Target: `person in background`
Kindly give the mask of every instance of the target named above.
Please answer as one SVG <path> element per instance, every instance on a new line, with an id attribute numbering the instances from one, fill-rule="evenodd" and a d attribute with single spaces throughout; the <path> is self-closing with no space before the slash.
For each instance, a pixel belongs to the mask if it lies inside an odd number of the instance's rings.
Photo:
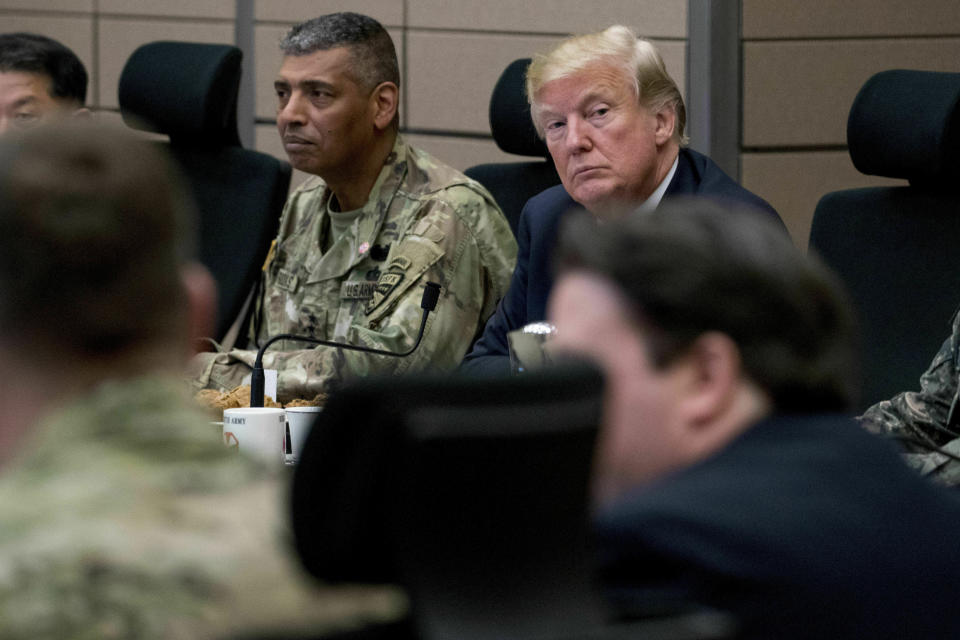
<path id="1" fill-rule="evenodd" d="M 873 433 L 900 441 L 905 449 L 904 458 L 909 465 L 936 482 L 950 486 L 960 485 L 960 409 L 957 405 L 960 399 L 960 314 L 956 312 L 951 322 L 952 330 L 919 380 L 920 390 L 901 393 L 890 399 L 879 402 L 869 408 L 858 419 L 863 427 Z"/>
<path id="2" fill-rule="evenodd" d="M 952 599 L 960 557 L 953 535 L 960 525 L 960 504 L 952 493 L 920 478 L 902 463 L 893 447 L 846 418 L 855 384 L 852 314 L 834 279 L 822 265 L 802 254 L 772 220 L 698 200 L 664 204 L 655 211 L 600 225 L 579 219 L 565 229 L 559 246 L 559 279 L 550 297 L 548 317 L 557 327 L 551 350 L 594 360 L 605 373 L 607 388 L 594 477 L 596 537 L 602 580 L 614 609 L 625 618 L 703 607 L 731 612 L 740 624 L 740 638 L 951 638 L 960 624 Z"/>
<path id="3" fill-rule="evenodd" d="M 461 367 L 472 373 L 503 373 L 509 371 L 507 333 L 545 319 L 546 301 L 553 284 L 552 259 L 559 220 L 570 209 L 583 206 L 598 220 L 613 220 L 628 211 L 655 209 L 661 201 L 685 194 L 741 203 L 759 209 L 779 222 L 779 216 L 766 202 L 737 184 L 710 159 L 686 147 L 685 126 L 686 114 L 682 97 L 655 47 L 626 27 L 617 25 L 597 33 L 569 38 L 545 54 L 536 56 L 527 71 L 526 88 L 535 129 L 544 138 L 562 182 L 530 199 L 522 211 L 518 229 L 519 254 L 509 290 Z"/>
<path id="4" fill-rule="evenodd" d="M 278 399 L 308 398 L 336 387 L 343 379 L 370 374 L 455 368 L 506 290 L 515 259 L 516 244 L 507 221 L 489 193 L 481 185 L 406 142 L 398 132 L 400 83 L 396 53 L 390 36 L 374 18 L 347 12 L 326 15 L 294 26 L 279 45 L 285 56 L 275 82 L 278 130 L 293 167 L 314 175 L 291 195 L 282 214 L 279 235 L 264 267 L 262 303 L 254 310 L 253 339 L 259 345 L 273 335 L 289 333 L 400 352 L 412 347 L 421 321 L 420 303 L 426 281 L 438 282 L 443 289 L 436 310 L 430 315 L 422 344 L 410 357 L 398 358 L 285 341 L 264 356 L 264 368 L 278 370 Z M 200 354 L 193 363 L 194 388 L 230 389 L 248 376 L 257 352 L 237 349 L 222 354 Z"/>
<path id="5" fill-rule="evenodd" d="M 58 42 L 44 36 L 28 33 L 2 33 L 0 37 L 0 135 L 10 130 L 26 128 L 56 117 L 90 113 L 84 107 L 87 92 L 88 76 L 83 64 L 70 49 Z"/>
<path id="6" fill-rule="evenodd" d="M 192 226 L 190 208 L 166 158 L 156 146 L 94 123 L 60 122 L 4 136 L 0 142 L 0 387 L 0 638 L 209 638 L 271 631 L 325 630 L 391 614 L 399 605 L 392 593 L 322 589 L 306 581 L 285 546 L 281 469 L 270 469 L 223 446 L 220 433 L 193 404 L 181 376 L 195 340 L 212 322 L 214 285 L 207 271 L 191 260 Z"/>

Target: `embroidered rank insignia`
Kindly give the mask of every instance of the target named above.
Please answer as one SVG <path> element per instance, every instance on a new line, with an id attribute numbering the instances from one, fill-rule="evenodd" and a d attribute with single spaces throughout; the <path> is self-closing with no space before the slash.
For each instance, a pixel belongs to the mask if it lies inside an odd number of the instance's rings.
<path id="1" fill-rule="evenodd" d="M 374 288 L 372 297 L 365 307 L 365 313 L 368 315 L 384 302 L 386 299 L 404 279 L 404 274 L 396 272 L 388 272 L 381 275 Z"/>
<path id="2" fill-rule="evenodd" d="M 365 300 L 372 298 L 376 287 L 378 283 L 370 281 L 362 282 L 343 282 L 341 286 L 340 299 Z"/>
<path id="3" fill-rule="evenodd" d="M 283 269 L 279 269 L 276 276 L 276 286 L 283 290 L 293 293 L 296 290 L 298 281 L 298 276 L 293 272 Z"/>

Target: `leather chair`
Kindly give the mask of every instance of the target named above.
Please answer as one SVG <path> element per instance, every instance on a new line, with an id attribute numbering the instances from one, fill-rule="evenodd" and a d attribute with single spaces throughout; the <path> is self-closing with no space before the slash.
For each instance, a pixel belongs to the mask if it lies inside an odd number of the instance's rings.
<path id="1" fill-rule="evenodd" d="M 136 49 L 125 64 L 119 83 L 119 102 L 124 121 L 133 128 L 165 134 L 169 137 L 169 150 L 180 165 L 190 187 L 199 213 L 199 259 L 212 273 L 218 285 L 219 301 L 215 339 L 221 340 L 240 313 L 259 276 L 261 267 L 278 228 L 279 218 L 290 185 L 291 167 L 271 156 L 241 147 L 237 129 L 237 98 L 240 82 L 242 53 L 238 48 L 226 45 L 160 41 L 146 44 Z"/>
<path id="2" fill-rule="evenodd" d="M 601 402 L 602 380 L 594 369 L 575 369 L 504 378 L 414 377 L 362 381 L 333 395 L 309 435 L 293 479 L 292 506 L 294 543 L 307 570 L 326 582 L 401 583 L 409 594 L 416 637 L 432 640 L 448 639 L 567 638 L 599 630 L 604 615 L 593 580 L 592 562 L 588 549 L 589 527 L 588 484 Z"/>
<path id="3" fill-rule="evenodd" d="M 497 145 L 503 152 L 540 158 L 536 161 L 480 164 L 466 169 L 465 173 L 485 186 L 491 193 L 503 211 L 515 235 L 522 209 L 527 200 L 545 189 L 561 182 L 545 144 L 537 135 L 530 116 L 530 111 L 525 92 L 525 74 L 531 58 L 523 58 L 512 62 L 501 75 L 492 94 L 489 109 L 489 118 L 492 134 Z"/>
<path id="4" fill-rule="evenodd" d="M 902 391 L 918 388 L 918 379 L 949 332 L 951 316 L 960 303 L 960 74 L 891 69 L 874 75 L 862 86 L 851 108 L 847 125 L 848 150 L 857 169 L 864 174 L 907 179 L 907 186 L 861 188 L 830 193 L 821 198 L 814 215 L 809 245 L 839 276 L 850 295 L 861 325 L 863 356 L 863 386 L 859 410 Z"/>

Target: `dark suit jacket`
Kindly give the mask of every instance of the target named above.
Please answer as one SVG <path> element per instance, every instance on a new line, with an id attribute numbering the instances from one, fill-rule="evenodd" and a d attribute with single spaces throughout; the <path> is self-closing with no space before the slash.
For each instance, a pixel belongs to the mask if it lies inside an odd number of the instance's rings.
<path id="1" fill-rule="evenodd" d="M 546 304 L 553 282 L 552 256 L 560 221 L 564 214 L 579 206 L 567 193 L 561 184 L 541 192 L 529 200 L 522 211 L 517 233 L 518 249 L 517 262 L 508 291 L 487 323 L 483 333 L 475 343 L 460 368 L 471 373 L 500 374 L 509 372 L 507 333 L 529 323 L 545 320 Z M 695 151 L 684 148 L 680 150 L 677 170 L 664 195 L 665 199 L 679 195 L 692 195 L 708 197 L 716 200 L 744 204 L 765 212 L 781 221 L 776 211 L 762 199 L 740 186 L 707 157 Z"/>
<path id="2" fill-rule="evenodd" d="M 693 603 L 730 611 L 743 623 L 744 637 L 781 638 L 949 638 L 960 632 L 960 610 L 956 605 L 957 580 L 960 575 L 960 505 L 954 492 L 926 481 L 904 465 L 889 443 L 869 434 L 848 419 L 833 416 L 772 418 L 753 427 L 714 457 L 622 499 L 598 514 L 595 521 L 604 584 L 616 609 L 627 618 Z"/>

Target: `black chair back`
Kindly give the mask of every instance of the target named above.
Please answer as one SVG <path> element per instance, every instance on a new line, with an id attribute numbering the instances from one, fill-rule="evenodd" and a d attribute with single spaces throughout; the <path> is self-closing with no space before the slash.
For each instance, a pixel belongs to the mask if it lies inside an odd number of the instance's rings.
<path id="1" fill-rule="evenodd" d="M 500 379 L 414 378 L 364 382 L 334 394 L 308 438 L 293 481 L 293 529 L 297 549 L 308 571 L 327 581 L 398 582 L 409 590 L 414 623 L 421 638 L 448 639 L 567 637 L 598 628 L 603 619 L 589 553 L 589 477 L 601 404 L 602 380 L 593 369 L 574 369 Z"/>
<path id="2" fill-rule="evenodd" d="M 856 168 L 866 174 L 908 179 L 910 185 L 854 189 L 829 193 L 820 200 L 814 215 L 809 245 L 838 275 L 848 290 L 860 322 L 863 352 L 863 385 L 859 410 L 906 390 L 917 388 L 919 377 L 949 331 L 952 314 L 960 303 L 960 91 L 960 74 L 902 70 L 878 72 L 860 89 L 849 114 L 847 133 L 850 154 Z"/>
<path id="3" fill-rule="evenodd" d="M 506 153 L 536 157 L 540 160 L 506 163 L 491 163 L 473 166 L 465 171 L 466 175 L 480 182 L 489 190 L 503 211 L 512 229 L 516 233 L 521 211 L 527 199 L 546 189 L 561 182 L 545 144 L 536 133 L 530 114 L 530 109 L 525 92 L 525 74 L 531 60 L 524 58 L 512 62 L 501 75 L 492 93 L 489 110 L 489 119 L 492 133 L 497 146 Z"/>
<path id="4" fill-rule="evenodd" d="M 130 127 L 169 135 L 169 150 L 180 165 L 190 188 L 199 212 L 199 260 L 211 271 L 218 286 L 218 317 L 214 339 L 222 339 L 239 314 L 259 275 L 272 239 L 276 236 L 280 215 L 290 183 L 291 170 L 288 164 L 269 155 L 241 148 L 238 134 L 236 110 L 241 71 L 242 52 L 234 46 L 213 44 L 161 41 L 141 45 L 128 59 L 120 78 L 119 102 L 124 120 Z"/>

